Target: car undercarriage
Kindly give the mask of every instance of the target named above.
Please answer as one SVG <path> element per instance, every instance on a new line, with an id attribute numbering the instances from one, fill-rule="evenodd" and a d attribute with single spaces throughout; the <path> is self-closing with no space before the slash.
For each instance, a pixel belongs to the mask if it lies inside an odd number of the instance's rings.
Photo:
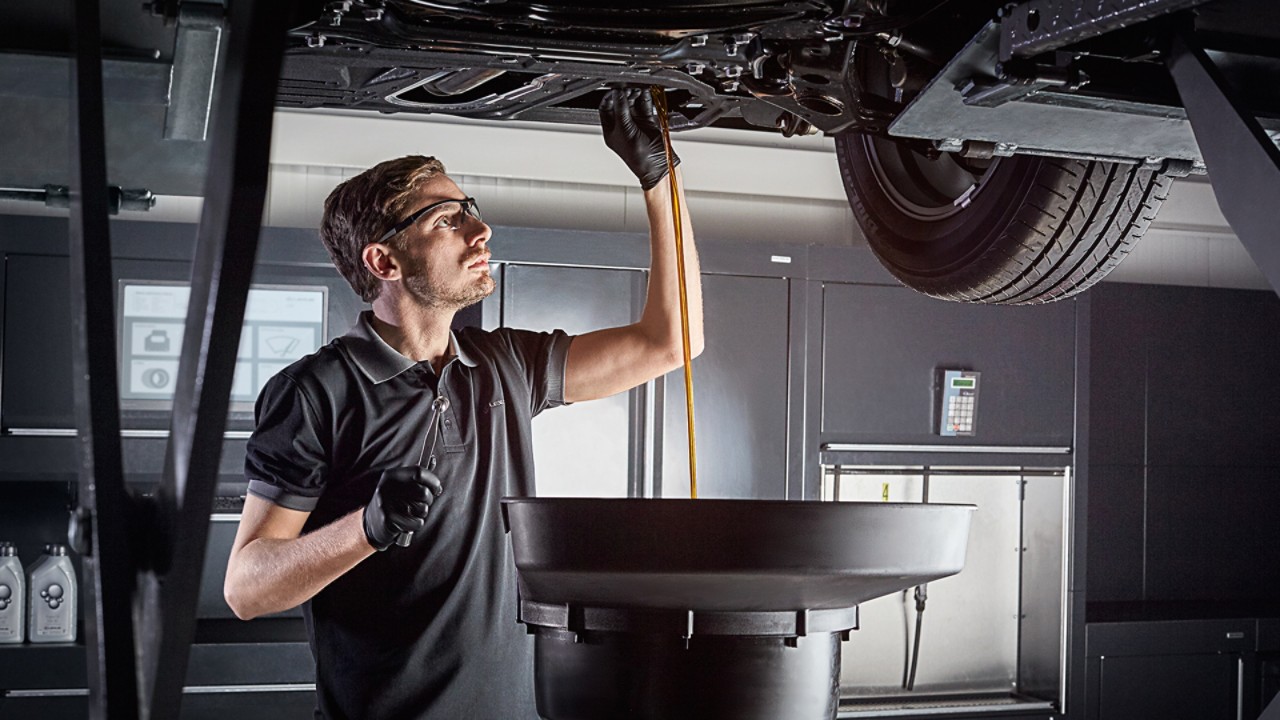
<path id="1" fill-rule="evenodd" d="M 1091 286 L 1118 265 L 1155 216 L 1174 178 L 1206 169 L 1167 63 L 1176 37 L 1193 37 L 1238 90 L 1272 138 L 1280 136 L 1280 58 L 1275 57 L 1280 14 L 1272 4 L 1255 0 L 1000 4 L 946 0 L 857 0 L 850 2 L 705 2 L 633 5 L 417 0 L 343 1 L 311 6 L 312 17 L 291 32 L 277 101 L 283 106 L 361 108 L 389 112 L 442 113 L 476 118 L 591 123 L 605 87 L 627 84 L 658 85 L 669 93 L 674 130 L 716 126 L 797 134 L 821 132 L 837 136 L 837 155 L 853 212 L 877 257 L 902 283 L 939 298 L 982 303 L 1037 303 L 1069 297 Z"/>
<path id="2" fill-rule="evenodd" d="M 279 107 L 355 109 L 384 113 L 433 113 L 480 119 L 593 124 L 605 89 L 622 85 L 659 86 L 667 92 L 671 126 L 676 132 L 712 126 L 788 136 L 821 132 L 832 136 L 850 206 L 874 254 L 903 284 L 941 299 L 984 303 L 1039 303 L 1071 296 L 1095 284 L 1122 260 L 1158 211 L 1175 177 L 1206 172 L 1206 161 L 1172 68 L 1175 57 L 1191 57 L 1217 77 L 1272 147 L 1280 128 L 1280 9 L 1269 0 L 1030 0 L 1019 4 L 954 0 L 784 0 L 615 3 L 508 0 L 329 0 L 294 4 L 274 101 Z M 166 105 L 165 141 L 202 141 L 209 115 L 218 48 L 226 14 L 223 2 L 156 0 L 145 7 L 108 1 L 103 18 L 110 73 L 127 92 L 157 96 Z M 53 55 L 69 53 L 65 22 L 32 2 L 5 7 L 0 49 L 13 77 L 36 78 Z"/>

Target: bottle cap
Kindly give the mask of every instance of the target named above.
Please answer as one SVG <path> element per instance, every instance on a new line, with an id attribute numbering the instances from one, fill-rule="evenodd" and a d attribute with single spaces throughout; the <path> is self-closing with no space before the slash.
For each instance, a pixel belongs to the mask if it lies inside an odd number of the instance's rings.
<path id="1" fill-rule="evenodd" d="M 11 542 L 0 542 L 0 557 L 7 557 L 16 556 L 16 548 Z"/>
<path id="2" fill-rule="evenodd" d="M 52 543 L 46 546 L 46 554 L 54 556 L 66 556 L 68 553 L 66 545 L 56 543 Z"/>

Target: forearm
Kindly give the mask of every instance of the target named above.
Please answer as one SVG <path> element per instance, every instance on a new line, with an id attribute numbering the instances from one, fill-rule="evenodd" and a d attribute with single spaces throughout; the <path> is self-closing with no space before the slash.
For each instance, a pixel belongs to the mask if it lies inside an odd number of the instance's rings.
<path id="1" fill-rule="evenodd" d="M 682 360 L 682 350 L 679 276 L 669 177 L 645 193 L 651 241 L 651 257 L 650 274 L 645 304 L 640 323 L 653 340 L 665 348 L 674 349 L 678 360 Z M 680 186 L 680 207 L 689 327 L 690 348 L 693 356 L 700 354 L 703 346 L 703 320 L 700 269 L 692 227 L 681 181 Z M 680 179 L 680 171 L 677 166 L 676 177 Z"/>
<path id="2" fill-rule="evenodd" d="M 238 617 L 246 619 L 283 611 L 300 605 L 374 552 L 366 538 L 362 522 L 363 508 L 304 535 L 286 539 L 258 537 L 234 552 L 228 564 L 224 593 L 228 603 Z"/>

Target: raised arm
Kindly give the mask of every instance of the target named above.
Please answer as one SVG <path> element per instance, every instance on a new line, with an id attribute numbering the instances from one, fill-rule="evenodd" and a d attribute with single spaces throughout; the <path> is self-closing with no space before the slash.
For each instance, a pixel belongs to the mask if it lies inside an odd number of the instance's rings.
<path id="1" fill-rule="evenodd" d="M 625 391 L 682 365 L 683 355 L 676 246 L 667 166 L 660 128 L 647 90 L 610 90 L 601 106 L 601 119 L 606 142 L 639 178 L 644 192 L 650 235 L 650 273 L 645 304 L 640 320 L 634 324 L 591 332 L 575 337 L 569 349 L 565 383 L 565 400 L 572 402 L 595 399 Z M 681 182 L 680 199 L 691 350 L 695 358 L 703 349 L 703 318 L 699 264 Z"/>

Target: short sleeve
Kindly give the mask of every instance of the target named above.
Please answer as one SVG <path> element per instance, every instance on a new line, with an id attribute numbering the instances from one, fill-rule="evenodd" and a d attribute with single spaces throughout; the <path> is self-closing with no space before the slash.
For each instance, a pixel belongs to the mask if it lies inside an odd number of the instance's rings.
<path id="1" fill-rule="evenodd" d="M 328 454 L 320 438 L 322 425 L 313 405 L 297 382 L 287 374 L 281 373 L 270 379 L 260 394 L 255 407 L 255 429 L 247 444 L 245 470 L 249 492 L 285 508 L 309 512 L 314 509 L 324 488 L 329 466 Z"/>
<path id="2" fill-rule="evenodd" d="M 503 336 L 527 382 L 530 390 L 530 413 L 535 415 L 548 408 L 566 404 L 564 398 L 564 383 L 568 352 L 573 337 L 560 330 L 543 332 L 509 329 L 498 330 Z"/>

